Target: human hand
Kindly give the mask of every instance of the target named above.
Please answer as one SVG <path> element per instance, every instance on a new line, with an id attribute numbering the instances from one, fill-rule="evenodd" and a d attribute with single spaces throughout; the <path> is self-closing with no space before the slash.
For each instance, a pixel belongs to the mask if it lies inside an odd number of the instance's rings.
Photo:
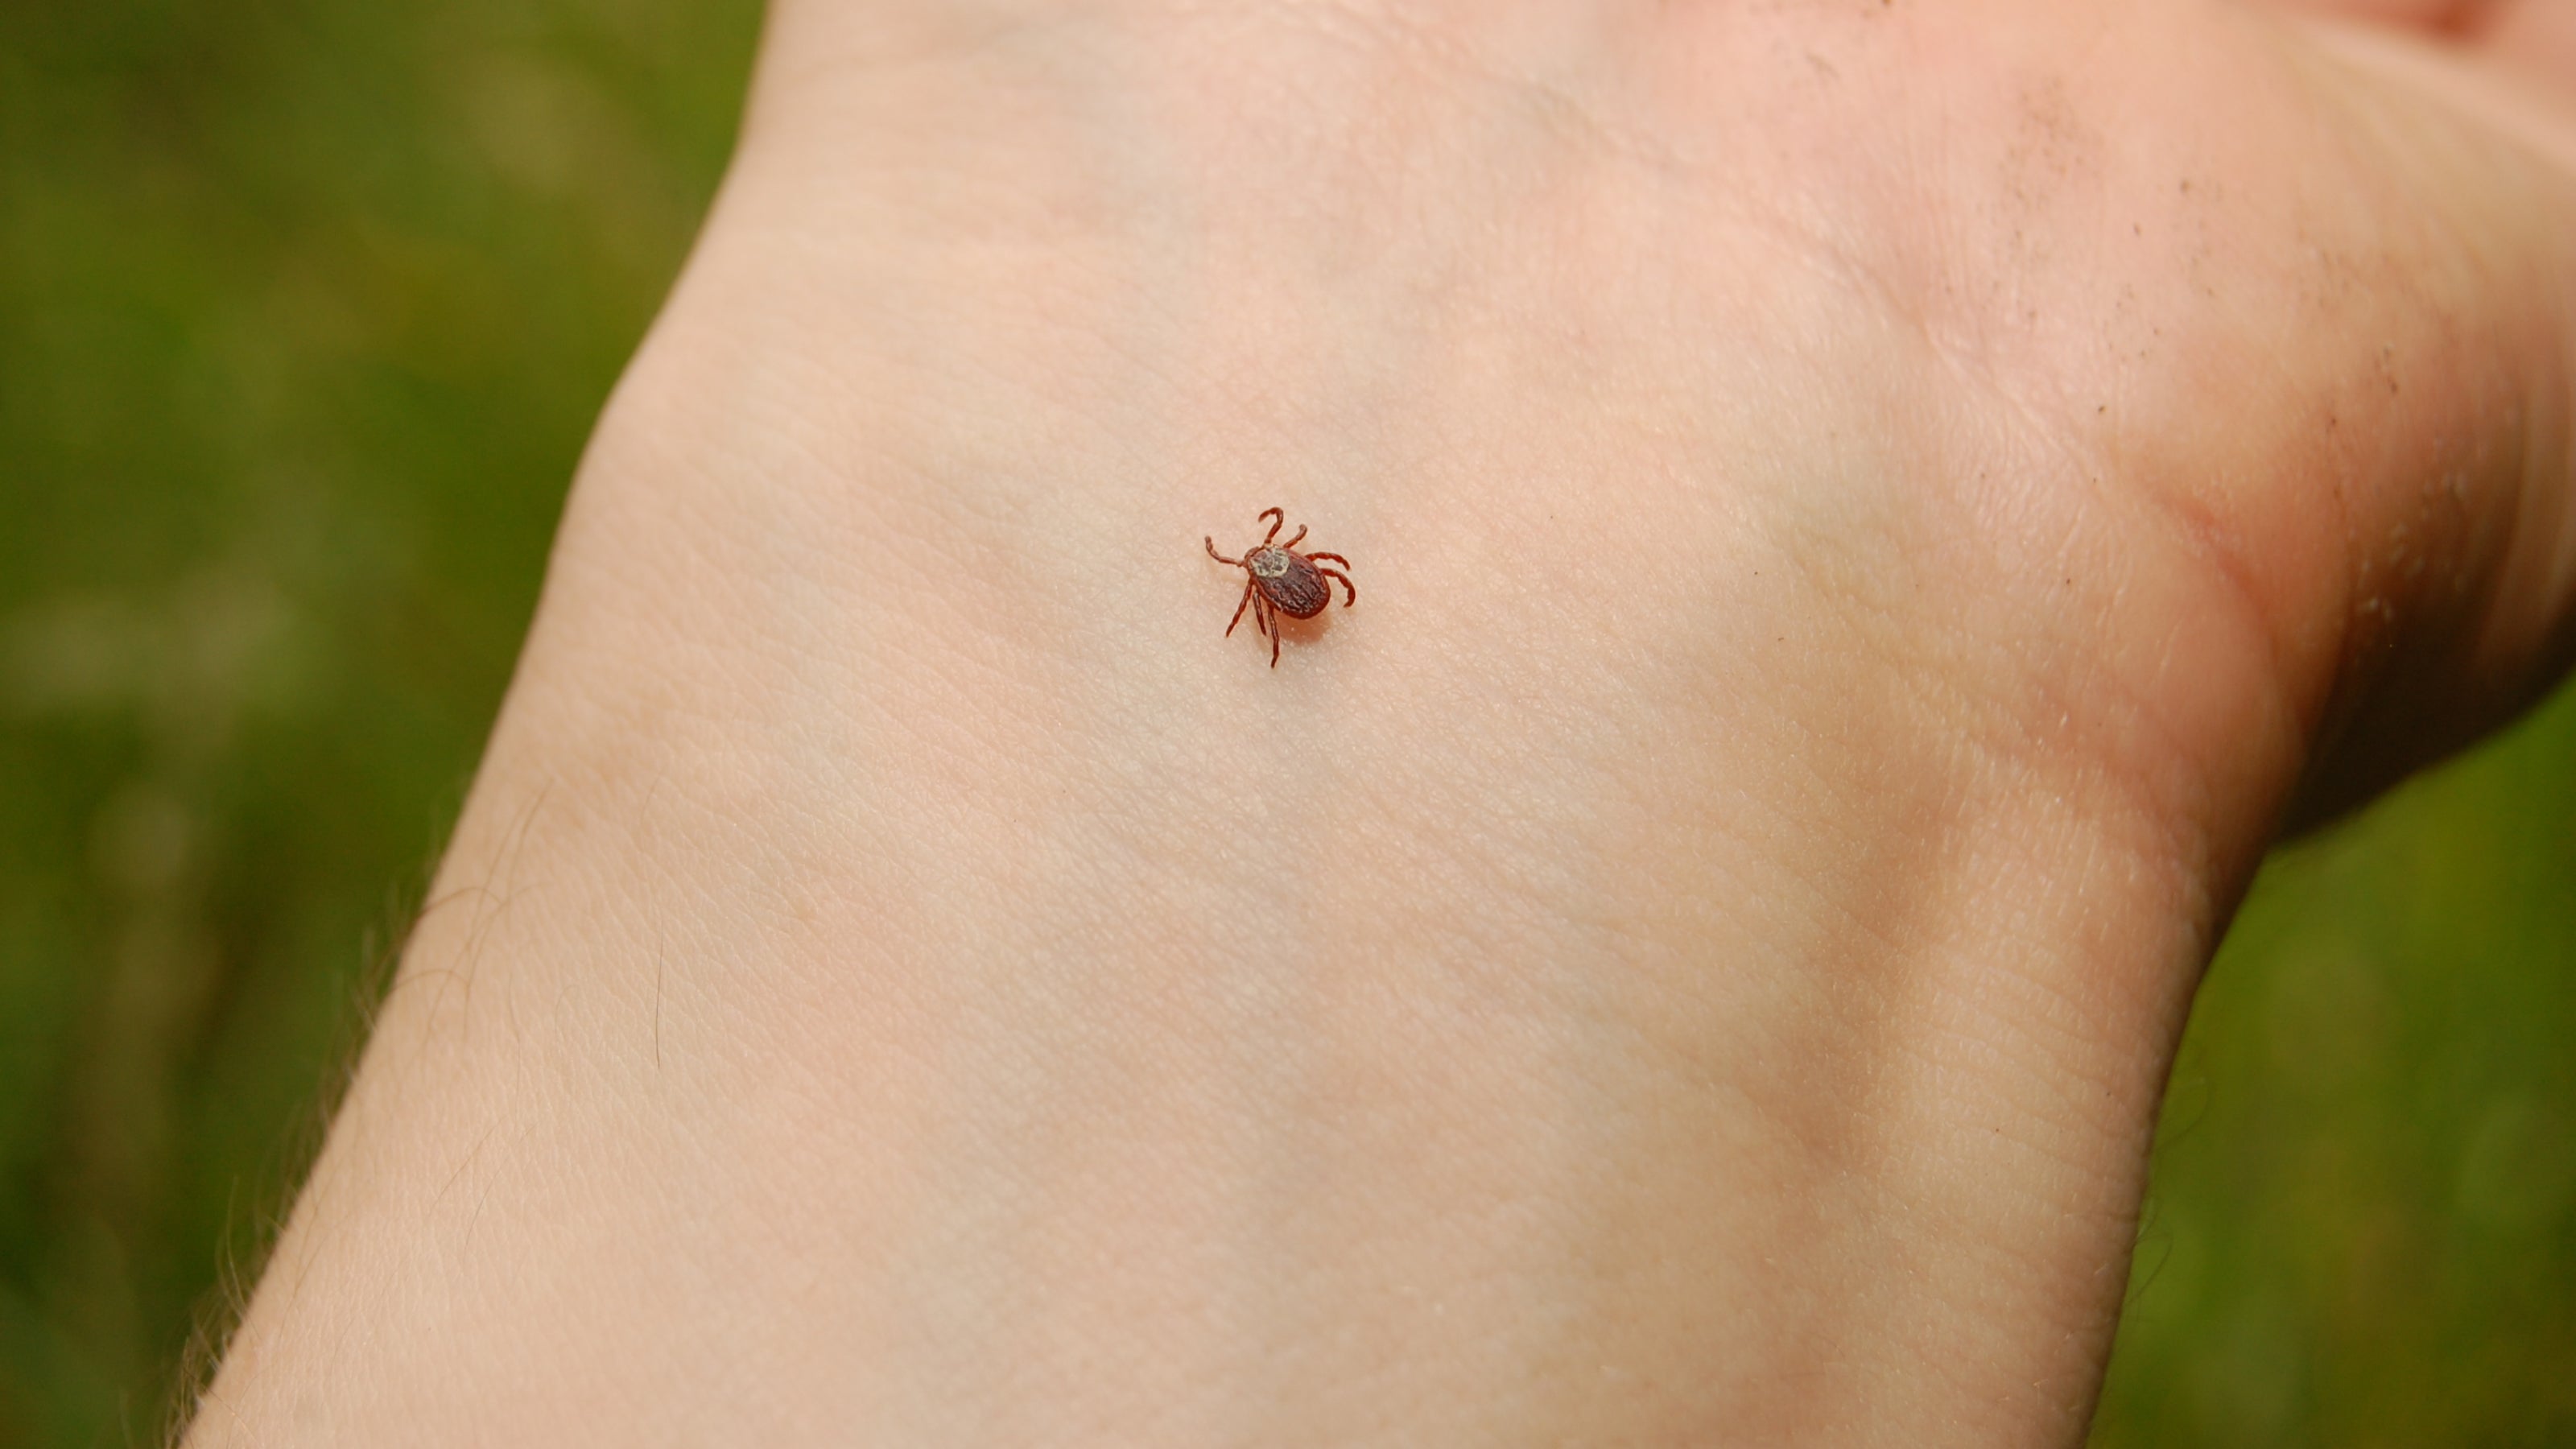
<path id="1" fill-rule="evenodd" d="M 594 441 L 509 707 L 353 1094 L 196 1430 L 197 1442 L 1505 1441 L 2064 1442 L 2080 1435 L 2110 1340 L 2156 1096 L 2198 967 L 2282 813 L 2343 803 L 2511 709 L 2563 656 L 2569 571 L 2568 150 L 2542 108 L 2424 48 L 2319 35 L 2234 7 L 2001 1 L 1787 6 L 858 6 L 781 4 L 740 159 L 690 272 Z M 1284 665 L 1219 630 L 1241 580 L 1203 557 L 1276 501 L 1356 564 L 1361 606 L 1292 632 Z"/>

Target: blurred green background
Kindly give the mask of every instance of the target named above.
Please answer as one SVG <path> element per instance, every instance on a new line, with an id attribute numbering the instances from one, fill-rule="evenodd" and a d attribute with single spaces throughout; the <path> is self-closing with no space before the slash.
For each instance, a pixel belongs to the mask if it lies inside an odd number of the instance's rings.
<path id="1" fill-rule="evenodd" d="M 215 1330 L 302 1164 L 474 762 L 536 594 L 550 530 L 588 425 L 676 269 L 723 166 L 759 20 L 755 0 L 0 0 L 0 1448 L 152 1444 L 192 1340 Z M 2564 699 L 2506 739 L 2272 863 L 2215 968 L 2178 1067 L 2097 1445 L 2576 1445 L 2576 700 Z"/>

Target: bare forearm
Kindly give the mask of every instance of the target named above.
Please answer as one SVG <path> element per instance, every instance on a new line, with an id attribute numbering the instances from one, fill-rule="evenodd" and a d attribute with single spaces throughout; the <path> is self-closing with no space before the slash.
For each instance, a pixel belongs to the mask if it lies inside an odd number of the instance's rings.
<path id="1" fill-rule="evenodd" d="M 2104 252 L 2099 197 L 2006 228 L 2016 132 L 1992 138 L 1994 185 L 1895 240 L 1841 223 L 1899 210 L 1865 143 L 1890 105 L 1956 120 L 1922 60 L 2077 82 L 2103 46 L 2053 9 L 1993 56 L 1938 19 L 1755 17 L 1677 48 L 1740 82 L 1711 118 L 1646 47 L 1578 106 L 1494 59 L 1555 55 L 1508 25 L 1339 32 L 1283 22 L 1257 39 L 1085 19 L 965 35 L 936 7 L 876 26 L 805 5 L 781 13 L 765 98 L 707 244 L 593 445 L 510 703 L 363 1070 L 197 1428 L 199 1443 L 1543 1441 L 2065 1442 L 2079 1435 L 2107 1347 L 2158 1084 L 2195 974 L 2337 687 L 2325 549 L 2264 551 L 2289 502 L 2177 489 L 2279 463 L 2274 409 L 2211 412 L 2208 373 L 2083 360 L 1994 299 L 2046 292 L 2096 330 L 2222 353 L 2300 305 L 2267 274 L 2223 293 L 2183 228 Z M 1352 565 L 1363 599 L 1267 648 L 1220 632 L 1246 576 L 1205 556 L 1280 502 Z M 2183 105 L 2137 152 L 2224 158 Z M 2230 220 L 2241 257 L 2288 248 L 2287 205 Z M 1794 41 L 1822 70 L 1758 63 Z"/>
<path id="2" fill-rule="evenodd" d="M 1440 482 L 1319 489 L 1369 593 L 1274 671 L 1219 629 L 1233 586 L 1189 534 L 1248 522 L 1245 497 L 1203 481 L 1127 488 L 1111 466 L 945 475 L 877 460 L 864 433 L 813 465 L 748 461 L 613 421 L 572 516 L 539 635 L 331 1151 L 236 1351 L 222 1398 L 250 1422 L 302 1402 L 339 1443 L 429 1437 L 623 1442 L 700 1404 L 746 1441 L 796 1438 L 821 1412 L 883 1441 L 1246 1436 L 1317 1442 L 1738 1430 L 1768 1439 L 1955 1422 L 1989 1442 L 2079 1422 L 2099 1369 L 2158 1055 L 2208 918 L 2174 846 L 2068 760 L 1999 746 L 1982 706 L 1885 673 L 1867 612 L 1820 598 L 1780 526 L 1703 476 L 1653 509 L 1531 511 L 1525 534 Z M 1211 439 L 1247 469 L 1263 436 Z M 1464 542 L 1527 537 L 1502 561 Z"/>

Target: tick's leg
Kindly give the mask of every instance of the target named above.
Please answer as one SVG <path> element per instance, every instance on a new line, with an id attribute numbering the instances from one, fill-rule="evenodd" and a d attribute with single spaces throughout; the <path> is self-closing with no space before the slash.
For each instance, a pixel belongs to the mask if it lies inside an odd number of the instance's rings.
<path id="1" fill-rule="evenodd" d="M 1309 533 L 1309 526 L 1301 525 L 1297 534 L 1278 546 L 1283 549 L 1293 550 L 1298 543 Z"/>
<path id="2" fill-rule="evenodd" d="M 1346 558 L 1336 553 L 1326 552 L 1311 552 L 1304 556 L 1311 560 L 1327 560 L 1340 565 L 1346 569 L 1351 566 L 1350 561 Z"/>
<path id="3" fill-rule="evenodd" d="M 1347 592 L 1344 607 L 1348 607 L 1355 602 L 1356 594 L 1355 586 L 1349 577 L 1338 570 L 1318 565 L 1316 571 L 1326 578 L 1339 580 Z M 1318 555 L 1308 555 L 1310 561 Z"/>
<path id="4" fill-rule="evenodd" d="M 1225 637 L 1229 637 L 1255 596 L 1256 590 L 1255 585 L 1248 581 L 1244 594 L 1225 633 Z"/>
<path id="5" fill-rule="evenodd" d="M 1210 556 L 1220 562 L 1237 567 L 1245 567 L 1243 561 L 1239 559 L 1228 559 L 1214 550 L 1212 538 L 1203 536 L 1203 542 Z"/>
<path id="6" fill-rule="evenodd" d="M 1262 544 L 1266 547 L 1284 525 L 1284 510 L 1274 507 L 1265 510 L 1257 516 L 1256 521 L 1263 518 L 1270 518 L 1274 521 Z"/>
<path id="7" fill-rule="evenodd" d="M 1256 603 L 1256 610 L 1264 616 L 1272 647 L 1271 667 L 1275 669 L 1279 656 L 1282 631 L 1277 610 L 1271 605 L 1267 597 L 1263 596 Z"/>

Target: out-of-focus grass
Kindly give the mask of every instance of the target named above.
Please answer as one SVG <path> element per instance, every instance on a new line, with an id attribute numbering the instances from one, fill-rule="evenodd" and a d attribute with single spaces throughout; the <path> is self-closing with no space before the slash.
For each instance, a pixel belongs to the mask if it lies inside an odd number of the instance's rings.
<path id="1" fill-rule="evenodd" d="M 219 1307 L 226 1265 L 251 1261 L 361 1024 L 367 984 L 422 881 L 476 758 L 535 596 L 551 528 L 589 423 L 680 261 L 727 153 L 758 19 L 757 0 L 0 0 L 0 1447 L 150 1443 L 191 1323 Z"/>
<path id="2" fill-rule="evenodd" d="M 148 1442 L 193 1325 L 220 1313 L 228 1264 L 249 1263 L 311 1141 L 375 975 L 457 804 L 532 605 L 549 532 L 586 427 L 677 264 L 727 147 L 757 19 L 755 0 L 104 0 L 0 4 L 0 1447 Z M 2099 1445 L 2576 1444 L 2576 707 L 2565 703 L 2506 743 L 2273 865 L 2214 971 L 2179 1070 Z"/>
<path id="3" fill-rule="evenodd" d="M 2169 1086 L 2150 1197 L 2096 1446 L 2576 1446 L 2576 690 L 2565 690 L 2540 714 L 2472 757 L 2404 788 L 2356 823 L 2275 853 L 2210 971 Z"/>

